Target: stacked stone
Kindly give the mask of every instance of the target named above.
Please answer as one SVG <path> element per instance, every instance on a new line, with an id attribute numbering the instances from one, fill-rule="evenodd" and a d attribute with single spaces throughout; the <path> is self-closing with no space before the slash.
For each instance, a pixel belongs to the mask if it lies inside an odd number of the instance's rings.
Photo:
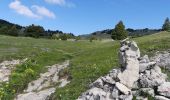
<path id="1" fill-rule="evenodd" d="M 133 100 L 131 99 L 135 98 L 138 100 L 147 100 L 148 97 L 152 97 L 156 100 L 170 100 L 170 82 L 166 82 L 167 76 L 161 72 L 161 70 L 159 66 L 157 66 L 156 62 L 151 62 L 146 54 L 144 57 L 140 57 L 140 51 L 137 45 L 134 41 L 128 41 L 128 39 L 124 39 L 126 40 L 121 41 L 121 47 L 119 51 L 119 59 L 121 67 L 120 69 L 113 69 L 105 76 L 99 78 L 89 86 L 91 88 L 90 89 L 81 95 L 78 99 L 79 100 Z"/>

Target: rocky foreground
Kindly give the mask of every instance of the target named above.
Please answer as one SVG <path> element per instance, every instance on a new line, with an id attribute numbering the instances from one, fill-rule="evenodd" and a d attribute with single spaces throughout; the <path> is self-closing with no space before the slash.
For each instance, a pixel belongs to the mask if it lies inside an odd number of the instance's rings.
<path id="1" fill-rule="evenodd" d="M 29 83 L 28 88 L 24 90 L 24 93 L 18 95 L 15 99 L 16 100 L 49 100 L 51 94 L 55 92 L 56 88 L 56 86 L 59 82 L 59 87 L 63 87 L 69 83 L 69 81 L 67 81 L 67 78 L 69 77 L 65 76 L 64 78 L 60 78 L 60 76 L 58 75 L 60 71 L 68 67 L 69 65 L 69 61 L 67 61 L 61 64 L 57 64 L 50 66 L 48 66 L 48 71 L 46 73 L 42 73 L 38 79 L 33 81 Z"/>
<path id="2" fill-rule="evenodd" d="M 23 59 L 25 60 L 16 60 L 8 61 L 4 61 L 1 63 L 0 64 L 0 82 L 8 82 L 9 80 L 9 76 L 11 75 L 11 71 L 16 67 L 16 65 L 20 64 L 26 61 L 28 59 Z"/>
<path id="3" fill-rule="evenodd" d="M 134 41 L 123 40 L 121 43 L 121 47 L 119 51 L 119 59 L 121 67 L 121 68 L 117 69 L 113 69 L 105 76 L 99 78 L 89 86 L 91 88 L 88 90 L 79 97 L 78 100 L 133 100 L 131 99 L 138 100 L 170 100 L 170 82 L 167 81 L 167 75 L 161 72 L 161 68 L 158 66 L 162 64 L 160 58 L 161 59 L 164 59 L 162 55 L 155 57 L 156 58 L 154 62 L 151 62 L 147 55 L 140 57 L 140 51 L 137 45 Z M 164 61 L 167 63 L 162 63 L 166 64 L 170 63 L 170 61 Z M 169 57 L 170 59 L 170 56 L 166 56 Z"/>

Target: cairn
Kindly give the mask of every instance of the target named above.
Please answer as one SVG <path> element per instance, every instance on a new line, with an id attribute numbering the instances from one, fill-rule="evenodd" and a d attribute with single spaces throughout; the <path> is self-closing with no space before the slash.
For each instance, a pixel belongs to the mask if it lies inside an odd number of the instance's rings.
<path id="1" fill-rule="evenodd" d="M 142 57 L 140 57 L 140 51 L 136 43 L 136 42 L 126 39 L 122 41 L 121 42 L 121 46 L 119 52 L 119 58 L 120 66 L 122 66 L 118 69 L 113 69 L 105 76 L 99 78 L 89 86 L 89 90 L 88 90 L 81 95 L 77 100 L 132 100 L 133 98 L 137 100 L 148 100 L 148 98 L 152 98 L 155 100 L 170 100 L 170 82 L 167 82 L 167 75 L 161 72 L 161 68 L 158 66 L 156 62 L 151 62 L 148 56 L 146 55 Z"/>

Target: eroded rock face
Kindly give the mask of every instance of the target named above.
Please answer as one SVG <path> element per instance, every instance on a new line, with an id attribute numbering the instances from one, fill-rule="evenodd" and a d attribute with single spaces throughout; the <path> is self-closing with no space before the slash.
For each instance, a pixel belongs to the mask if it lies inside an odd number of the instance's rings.
<path id="1" fill-rule="evenodd" d="M 69 83 L 69 81 L 67 81 L 67 78 L 61 79 L 60 80 L 58 74 L 60 70 L 64 69 L 69 66 L 69 61 L 67 61 L 61 64 L 62 65 L 56 64 L 57 65 L 48 66 L 48 70 L 47 72 L 40 75 L 40 78 L 29 83 L 28 87 L 25 91 L 24 89 L 24 93 L 18 95 L 15 99 L 16 100 L 48 100 L 50 95 L 55 92 L 55 84 L 60 83 L 59 87 L 63 87 Z"/>
<path id="2" fill-rule="evenodd" d="M 113 69 L 105 76 L 101 77 L 91 84 L 90 85 L 90 89 L 81 95 L 78 99 L 79 100 L 132 100 L 135 95 L 136 99 L 137 100 L 148 100 L 148 96 L 152 97 L 156 100 L 170 100 L 170 92 L 169 94 L 170 83 L 168 82 L 169 83 L 166 82 L 167 76 L 161 72 L 161 68 L 155 63 L 157 62 L 151 62 L 148 56 L 146 55 L 142 57 L 140 57 L 140 51 L 136 43 L 132 41 L 133 42 L 127 41 L 127 39 L 126 39 L 121 42 L 121 47 L 119 53 L 119 60 L 121 67 L 121 69 Z"/>
<path id="3" fill-rule="evenodd" d="M 23 59 L 25 60 L 15 60 L 9 61 L 5 61 L 1 63 L 0 64 L 0 82 L 8 82 L 9 78 L 10 74 L 11 76 L 11 72 L 15 67 L 15 66 L 22 63 L 26 61 L 28 59 Z"/>

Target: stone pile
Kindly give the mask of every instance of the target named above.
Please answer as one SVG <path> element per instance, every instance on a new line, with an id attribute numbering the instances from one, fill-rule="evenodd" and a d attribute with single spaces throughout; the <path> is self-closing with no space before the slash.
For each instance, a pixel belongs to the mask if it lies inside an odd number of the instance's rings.
<path id="1" fill-rule="evenodd" d="M 160 52 L 157 52 L 155 56 L 151 58 L 152 60 L 156 62 L 158 66 L 162 67 L 169 70 L 170 72 L 170 50 L 166 51 Z"/>
<path id="2" fill-rule="evenodd" d="M 167 77 L 166 75 L 162 73 L 160 67 L 155 63 L 157 62 L 151 62 L 147 55 L 140 57 L 140 51 L 137 45 L 134 41 L 128 41 L 128 39 L 124 39 L 126 40 L 121 41 L 121 47 L 119 51 L 119 59 L 121 67 L 121 68 L 117 69 L 113 69 L 105 76 L 99 78 L 89 86 L 90 89 L 88 90 L 79 97 L 78 100 L 133 100 L 131 99 L 140 100 L 148 100 L 149 98 L 155 100 L 170 100 L 170 82 L 167 82 Z"/>

